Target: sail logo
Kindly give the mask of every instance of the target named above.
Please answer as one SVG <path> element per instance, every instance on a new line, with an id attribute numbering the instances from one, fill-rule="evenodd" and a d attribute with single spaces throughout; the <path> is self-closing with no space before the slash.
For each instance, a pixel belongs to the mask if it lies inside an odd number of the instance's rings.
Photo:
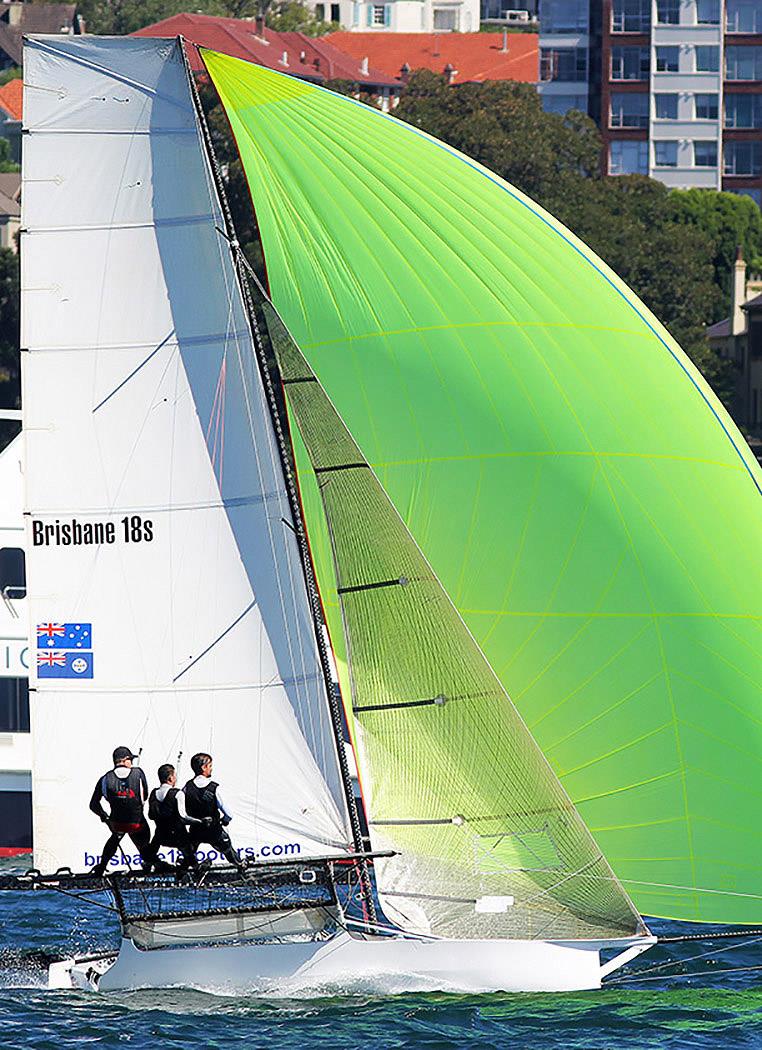
<path id="1" fill-rule="evenodd" d="M 38 678 L 93 679 L 92 625 L 89 623 L 61 623 L 47 622 L 37 624 L 37 670 Z"/>

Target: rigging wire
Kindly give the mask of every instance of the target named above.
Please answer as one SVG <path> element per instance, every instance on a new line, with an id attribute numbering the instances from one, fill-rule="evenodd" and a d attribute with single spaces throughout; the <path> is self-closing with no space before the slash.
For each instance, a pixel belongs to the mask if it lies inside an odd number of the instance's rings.
<path id="1" fill-rule="evenodd" d="M 712 949 L 684 959 L 674 959 L 647 967 L 641 973 L 645 976 L 641 976 L 637 973 L 614 979 L 606 984 L 614 984 L 642 980 L 654 980 L 659 978 L 703 976 L 699 973 L 693 974 L 678 973 L 674 974 L 660 974 L 652 977 L 647 975 L 672 967 L 684 965 L 688 963 L 715 956 L 730 951 L 760 943 L 762 936 L 756 936 L 737 944 L 732 944 L 725 947 Z M 676 938 L 664 939 L 669 943 L 699 939 L 693 935 L 689 935 L 684 938 Z M 748 969 L 762 969 L 762 966 L 752 966 Z M 729 936 L 726 934 L 720 934 L 717 936 Z M 716 971 L 721 974 L 727 971 Z M 663 943 L 660 939 L 657 943 Z"/>

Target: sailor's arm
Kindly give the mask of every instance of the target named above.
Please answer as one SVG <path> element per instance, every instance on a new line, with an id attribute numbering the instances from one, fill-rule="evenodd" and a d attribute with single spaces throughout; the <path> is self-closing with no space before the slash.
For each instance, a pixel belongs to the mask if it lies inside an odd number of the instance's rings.
<path id="1" fill-rule="evenodd" d="M 104 799 L 104 789 L 103 778 L 100 778 L 96 783 L 89 805 L 89 809 L 102 821 L 107 822 L 109 814 L 105 810 L 102 804 Z"/>
<path id="2" fill-rule="evenodd" d="M 185 795 L 184 790 L 179 789 L 175 797 L 178 814 L 182 822 L 187 825 L 200 825 L 205 822 L 187 814 L 185 802 Z"/>
<path id="3" fill-rule="evenodd" d="M 225 827 L 232 819 L 232 815 L 226 807 L 223 800 L 220 790 L 218 785 L 216 792 L 216 799 L 218 807 L 222 816 L 221 822 Z"/>

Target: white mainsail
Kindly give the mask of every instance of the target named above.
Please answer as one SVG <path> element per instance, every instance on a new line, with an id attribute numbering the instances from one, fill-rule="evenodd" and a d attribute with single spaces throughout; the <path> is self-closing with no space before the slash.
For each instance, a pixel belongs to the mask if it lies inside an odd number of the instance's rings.
<path id="1" fill-rule="evenodd" d="M 107 832 L 87 810 L 91 791 L 117 744 L 139 749 L 150 783 L 158 765 L 183 755 L 178 777 L 188 779 L 190 754 L 208 749 L 234 818 L 230 836 L 245 855 L 303 855 L 347 850 L 351 837 L 330 716 L 305 585 L 274 436 L 209 165 L 202 144 L 181 49 L 178 41 L 48 37 L 29 40 L 25 52 L 22 291 L 22 328 L 30 614 L 39 663 L 32 703 L 35 862 L 46 871 L 66 864 L 79 871 L 99 853 Z"/>

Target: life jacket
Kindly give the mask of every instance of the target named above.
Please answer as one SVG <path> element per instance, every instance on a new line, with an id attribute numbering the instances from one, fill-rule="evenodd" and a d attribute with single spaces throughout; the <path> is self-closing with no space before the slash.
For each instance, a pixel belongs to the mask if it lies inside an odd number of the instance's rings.
<path id="1" fill-rule="evenodd" d="M 216 795 L 218 783 L 213 781 L 201 789 L 196 784 L 192 778 L 185 786 L 184 790 L 186 803 L 186 811 L 189 816 L 199 819 L 211 817 L 216 825 L 220 825 L 220 815 Z"/>
<path id="2" fill-rule="evenodd" d="M 184 828 L 178 812 L 176 799 L 179 789 L 175 787 L 169 789 L 160 801 L 157 796 L 158 788 L 151 791 L 149 798 L 149 806 L 148 813 L 150 818 L 155 822 L 157 831 L 160 837 L 171 835 L 180 828 Z"/>
<path id="3" fill-rule="evenodd" d="M 111 820 L 118 824 L 135 825 L 142 823 L 143 819 L 142 776 L 139 768 L 132 768 L 126 777 L 122 778 L 117 776 L 114 770 L 109 771 L 102 779 L 102 795 L 109 802 Z"/>

